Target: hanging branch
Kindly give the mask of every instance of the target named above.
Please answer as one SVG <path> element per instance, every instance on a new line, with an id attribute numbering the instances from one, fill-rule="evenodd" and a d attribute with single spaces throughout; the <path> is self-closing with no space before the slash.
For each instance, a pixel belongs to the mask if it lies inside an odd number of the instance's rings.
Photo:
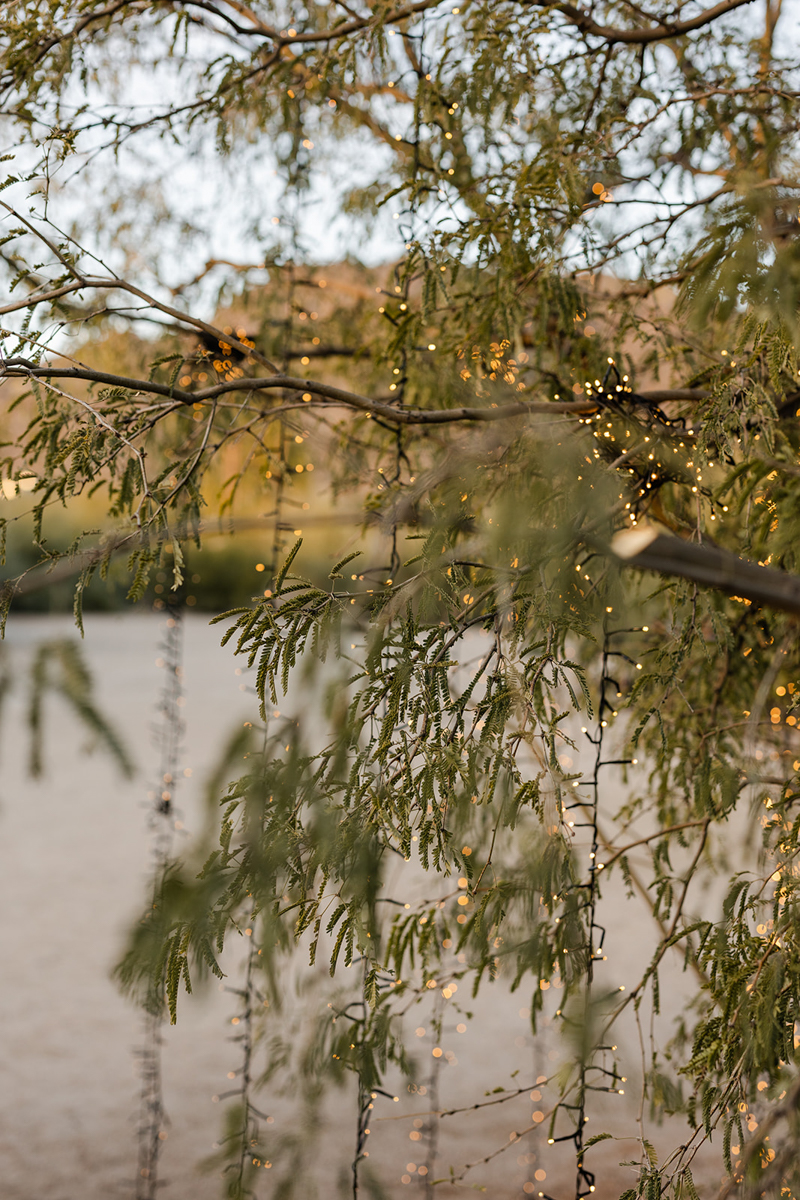
<path id="1" fill-rule="evenodd" d="M 603 867 L 596 859 L 601 841 L 598 827 L 600 798 L 600 772 L 610 764 L 604 759 L 604 742 L 608 724 L 607 716 L 615 709 L 605 694 L 610 686 L 618 691 L 618 685 L 609 672 L 609 662 L 612 651 L 612 639 L 618 631 L 610 630 L 607 618 L 604 622 L 604 631 L 598 691 L 598 706 L 594 733 L 585 735 L 595 748 L 592 773 L 588 782 L 592 795 L 591 803 L 576 801 L 566 806 L 568 810 L 581 809 L 586 815 L 591 838 L 591 847 L 589 854 L 588 881 L 575 885 L 582 894 L 583 922 L 586 932 L 586 944 L 582 947 L 584 959 L 582 966 L 585 973 L 582 1020 L 584 1029 L 591 1029 L 593 1021 L 594 962 L 603 960 L 602 952 L 606 929 L 598 922 L 599 888 L 599 874 Z M 606 1072 L 591 1061 L 596 1050 L 593 1046 L 591 1056 L 582 1053 L 578 1066 L 578 1077 L 575 1087 L 577 1095 L 575 1102 L 562 1101 L 560 1106 L 572 1114 L 576 1126 L 572 1134 L 553 1138 L 554 1142 L 571 1141 L 574 1145 L 576 1160 L 575 1200 L 582 1200 L 596 1191 L 596 1176 L 584 1165 L 585 1147 L 584 1140 L 588 1092 L 594 1089 L 616 1094 L 617 1068 L 611 1074 L 611 1083 L 606 1085 L 589 1084 L 589 1074 L 596 1071 Z M 608 1048 L 602 1044 L 600 1051 Z"/>
<path id="2" fill-rule="evenodd" d="M 253 1058 L 259 1037 L 253 1021 L 257 1002 L 263 1002 L 263 997 L 257 985 L 257 972 L 263 947 L 259 946 L 255 913 L 246 915 L 245 937 L 249 939 L 246 957 L 244 987 L 230 990 L 239 997 L 240 1003 L 237 1019 L 241 1028 L 234 1039 L 241 1048 L 241 1060 L 238 1072 L 241 1083 L 237 1092 L 227 1094 L 238 1098 L 239 1110 L 233 1119 L 239 1122 L 225 1140 L 233 1143 L 233 1159 L 224 1169 L 235 1176 L 228 1189 L 235 1200 L 243 1200 L 254 1195 L 252 1186 L 253 1168 L 270 1168 L 271 1164 L 262 1139 L 261 1122 L 263 1115 L 252 1100 L 256 1084 L 253 1078 Z M 290 473 L 286 470 L 288 433 L 285 422 L 282 418 L 278 424 L 278 443 L 275 457 L 279 465 L 272 518 L 273 534 L 269 560 L 265 567 L 265 576 L 274 588 L 280 558 L 285 543 L 282 515 Z M 261 756 L 263 771 L 269 767 L 271 716 L 265 710 Z M 291 320 L 295 284 L 294 274 L 290 269 L 288 277 L 287 310 L 290 315 L 285 327 L 286 345 L 291 335 Z M 283 369 L 287 366 L 287 354 L 284 350 Z"/>
<path id="3" fill-rule="evenodd" d="M 359 1067 L 357 1071 L 357 1114 L 355 1147 L 351 1165 L 352 1193 L 353 1200 L 359 1200 L 360 1186 L 359 1174 L 361 1161 L 369 1154 L 365 1149 L 370 1132 L 369 1127 L 373 1095 L 361 1069 L 361 1057 L 359 1054 Z M 352 1018 L 355 1022 L 353 1034 L 360 1042 L 364 1041 L 369 1010 L 366 994 L 368 977 L 370 970 L 370 962 L 365 955 L 361 961 L 361 998 L 355 1006 L 361 1009 L 361 1019 Z"/>
<path id="4" fill-rule="evenodd" d="M 422 1130 L 425 1152 L 423 1189 L 425 1200 L 433 1200 L 436 1161 L 439 1155 L 439 1120 L 443 1115 L 439 1110 L 440 1083 L 444 1061 L 442 1057 L 433 1057 L 430 1073 L 427 1079 L 427 1098 L 428 1110 Z M 437 1044 L 441 1041 L 444 1009 L 441 990 L 437 989 L 435 993 L 432 1025 L 434 1038 Z"/>
<path id="5" fill-rule="evenodd" d="M 178 776 L 178 760 L 184 727 L 181 715 L 183 645 L 181 611 L 177 605 L 169 604 L 164 639 L 160 648 L 165 675 L 155 732 L 159 756 L 159 776 L 149 794 L 152 799 L 149 817 L 151 833 L 151 899 L 154 909 L 160 901 L 167 872 L 171 863 L 174 832 L 174 799 Z M 145 1003 L 143 1042 L 139 1053 L 141 1087 L 137 1136 L 138 1145 L 135 1200 L 156 1200 L 159 1186 L 158 1166 L 168 1121 L 164 1106 L 161 1053 L 164 1018 L 165 969 L 159 978 L 151 979 Z"/>

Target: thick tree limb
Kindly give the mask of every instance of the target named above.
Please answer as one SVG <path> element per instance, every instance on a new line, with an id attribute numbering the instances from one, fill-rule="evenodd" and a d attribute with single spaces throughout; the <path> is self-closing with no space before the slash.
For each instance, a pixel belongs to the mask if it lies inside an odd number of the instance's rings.
<path id="1" fill-rule="evenodd" d="M 800 577 L 752 562 L 708 542 L 701 544 L 688 542 L 680 538 L 664 534 L 654 527 L 639 527 L 616 534 L 610 549 L 625 565 L 666 575 L 677 576 L 765 606 L 800 615 Z"/>
<path id="2" fill-rule="evenodd" d="M 674 388 L 672 389 L 656 389 L 638 393 L 631 393 L 627 398 L 632 399 L 640 398 L 652 403 L 657 404 L 674 401 L 690 401 L 706 399 L 711 393 L 707 390 L 702 388 Z"/>
<path id="3" fill-rule="evenodd" d="M 532 0 L 537 7 L 552 7 L 559 11 L 583 33 L 598 37 L 611 44 L 626 44 L 641 45 L 682 36 L 710 24 L 727 13 L 752 2 L 752 0 L 724 0 L 690 20 L 670 22 L 663 20 L 652 26 L 638 29 L 626 29 L 598 24 L 589 13 L 569 3 L 548 4 L 546 0 Z"/>

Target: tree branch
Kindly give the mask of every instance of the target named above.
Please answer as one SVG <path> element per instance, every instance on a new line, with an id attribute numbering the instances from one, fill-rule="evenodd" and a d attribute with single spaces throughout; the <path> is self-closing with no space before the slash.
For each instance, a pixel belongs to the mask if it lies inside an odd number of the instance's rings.
<path id="1" fill-rule="evenodd" d="M 706 819 L 699 819 L 685 822 L 664 828 L 641 838 L 614 852 L 612 856 L 603 864 L 604 869 L 608 869 L 612 864 L 636 847 L 681 830 L 706 824 Z"/>
<path id="2" fill-rule="evenodd" d="M 24 359 L 12 358 L 5 361 L 5 377 L 74 380 L 81 380 L 132 391 L 164 396 L 186 406 L 204 402 L 230 392 L 240 391 L 251 392 L 278 390 L 309 392 L 319 398 L 373 415 L 397 425 L 422 425 L 445 424 L 462 421 L 494 422 L 528 414 L 590 414 L 599 407 L 593 400 L 575 401 L 522 401 L 501 406 L 480 408 L 463 407 L 436 410 L 404 409 L 320 382 L 283 375 L 225 381 L 208 388 L 192 392 L 155 381 L 137 379 L 81 367 L 62 368 L 37 365 Z"/>
<path id="3" fill-rule="evenodd" d="M 709 542 L 698 544 L 660 533 L 654 526 L 640 527 L 619 532 L 612 541 L 611 550 L 625 565 L 666 575 L 678 576 L 732 595 L 748 599 L 754 603 L 800 615 L 800 577 L 754 563 Z"/>
<path id="4" fill-rule="evenodd" d="M 708 25 L 727 13 L 752 2 L 752 0 L 724 0 L 697 16 L 686 21 L 669 22 L 661 21 L 649 28 L 629 29 L 600 25 L 586 12 L 569 3 L 548 4 L 546 0 L 527 0 L 537 7 L 555 8 L 583 33 L 599 37 L 611 44 L 622 44 L 643 45 L 658 41 L 679 37 Z"/>

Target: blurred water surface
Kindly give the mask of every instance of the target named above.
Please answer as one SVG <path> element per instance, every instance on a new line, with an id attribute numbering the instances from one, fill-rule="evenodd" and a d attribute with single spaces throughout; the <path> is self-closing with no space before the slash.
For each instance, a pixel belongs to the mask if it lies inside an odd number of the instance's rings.
<path id="1" fill-rule="evenodd" d="M 0 1078 L 0 1173 L 4 1200 L 100 1200 L 133 1194 L 138 1083 L 135 1051 L 141 1040 L 141 1018 L 109 978 L 128 929 L 143 907 L 149 857 L 147 786 L 158 766 L 151 738 L 163 668 L 158 667 L 166 617 L 155 614 L 89 616 L 83 646 L 100 704 L 124 735 L 139 768 L 136 778 L 124 781 L 106 756 L 85 754 L 86 734 L 58 697 L 47 700 L 44 778 L 32 781 L 27 770 L 27 666 L 41 641 L 75 634 L 69 617 L 17 617 L 10 622 L 4 650 L 15 682 L 5 705 L 0 746 Z M 547 1121 L 533 1124 L 532 1110 L 548 1112 L 554 1092 L 532 1101 L 528 1091 L 539 1076 L 552 1075 L 565 1058 L 550 1026 L 534 1041 L 527 1016 L 530 986 L 512 995 L 502 980 L 470 998 L 466 979 L 445 1019 L 441 1042 L 448 1056 L 438 1072 L 437 1111 L 483 1102 L 491 1089 L 525 1087 L 518 1099 L 459 1116 L 430 1118 L 433 1061 L 428 1011 L 411 1008 L 407 1032 L 425 1094 L 398 1078 L 388 1081 L 400 1099 L 377 1102 L 365 1168 L 392 1197 L 429 1192 L 429 1181 L 507 1148 L 465 1175 L 459 1188 L 440 1183 L 437 1196 L 477 1187 L 491 1197 L 520 1197 L 541 1191 L 568 1200 L 575 1174 L 567 1153 L 546 1146 Z M 227 1073 L 238 1067 L 238 1050 L 229 1039 L 234 1000 L 215 982 L 197 995 L 181 999 L 178 1025 L 164 1028 L 164 1090 L 169 1122 L 160 1171 L 166 1200 L 211 1200 L 223 1194 L 219 1173 L 197 1170 L 219 1138 L 223 1105 L 213 1098 L 231 1086 Z M 184 619 L 185 740 L 179 768 L 192 770 L 178 787 L 179 849 L 202 824 L 202 785 L 234 727 L 255 716 L 255 705 L 230 647 L 220 648 L 220 630 L 198 615 Z M 257 1102 L 272 1118 L 268 1133 L 299 1138 L 308 1174 L 302 1193 L 327 1197 L 347 1193 L 356 1122 L 355 1082 L 330 1097 L 307 1128 L 290 1083 L 281 1095 L 267 1087 Z M 651 918 L 612 884 L 604 904 L 609 962 L 603 983 L 613 987 L 634 983 L 649 956 Z M 640 1044 L 634 1025 L 622 1062 L 630 1077 L 625 1097 L 597 1094 L 589 1128 L 631 1134 L 639 1106 Z M 599 1172 L 597 1197 L 616 1197 L 636 1176 L 619 1162 L 639 1156 L 635 1140 L 607 1142 L 590 1153 Z M 313 972 L 299 961 L 286 975 L 287 991 L 321 996 L 331 985 L 324 962 Z M 676 960 L 662 989 L 668 1022 L 679 1011 L 686 989 Z M 434 1124 L 438 1148 L 435 1170 L 427 1180 L 419 1174 Z M 680 1142 L 682 1130 L 647 1127 L 647 1136 L 666 1147 Z M 276 1188 L 278 1157 L 272 1174 L 265 1171 L 257 1195 L 268 1198 Z M 225 959 L 232 983 L 237 981 L 241 961 L 234 952 Z"/>

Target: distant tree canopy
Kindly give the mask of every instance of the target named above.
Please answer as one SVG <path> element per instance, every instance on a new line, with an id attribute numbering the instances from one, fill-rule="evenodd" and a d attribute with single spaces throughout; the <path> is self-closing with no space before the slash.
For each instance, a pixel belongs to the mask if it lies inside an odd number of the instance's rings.
<path id="1" fill-rule="evenodd" d="M 235 520 L 239 494 L 257 498 L 275 532 L 254 603 L 219 619 L 256 674 L 264 742 L 249 742 L 249 771 L 225 795 L 221 840 L 201 872 L 173 864 L 120 970 L 126 986 L 175 1015 L 181 983 L 216 965 L 226 934 L 250 921 L 248 987 L 277 987 L 275 959 L 298 941 L 333 964 L 360 962 L 361 1014 L 342 1035 L 320 1016 L 324 1071 L 354 1070 L 360 1083 L 356 1186 L 369 1098 L 390 1063 L 406 1065 L 399 1014 L 431 979 L 485 981 L 499 973 L 533 993 L 532 1018 L 556 1009 L 567 1026 L 596 1031 L 552 1086 L 550 1137 L 575 1147 L 577 1198 L 596 1187 L 582 1128 L 600 1078 L 615 1092 L 624 1066 L 608 1032 L 633 1006 L 658 1005 L 659 971 L 684 968 L 699 997 L 669 1050 L 654 1045 L 641 1082 L 655 1111 L 684 1114 L 673 1155 L 660 1162 L 642 1137 L 637 1182 L 626 1196 L 696 1196 L 691 1166 L 699 1144 L 712 1138 L 731 1191 L 743 1195 L 797 1195 L 796 1030 L 800 1000 L 800 896 L 798 892 L 800 652 L 793 599 L 800 543 L 800 265 L 797 18 L 777 1 L 558 3 L 492 0 L 413 4 L 20 0 L 4 5 L 0 96 L 9 153 L 0 250 L 8 287 L 4 301 L 5 479 L 29 490 L 41 571 L 67 556 L 77 563 L 76 612 L 89 577 L 126 556 L 135 601 L 154 571 L 168 567 L 180 595 L 185 546 L 220 507 Z M 656 918 L 641 981 L 619 1001 L 602 954 L 603 890 L 616 874 Z M 362 555 L 343 552 L 324 585 L 305 578 L 301 535 L 333 502 L 363 514 Z M 247 1092 L 230 1127 L 230 1196 L 256 1189 L 257 1102 Z M 286 724 L 272 713 L 302 664 L 324 661 L 325 715 Z M 65 547 L 48 538 L 50 513 L 84 503 L 104 499 L 105 525 Z M 428 870 L 427 904 L 381 904 L 386 869 L 401 859 Z M 324 260 L 361 251 L 387 264 L 343 299 Z M 642 571 L 622 566 L 611 540 L 628 530 L 660 534 Z M 148 364 L 123 351 L 125 329 L 154 351 Z M 728 888 L 728 850 L 749 847 Z M 213 314 L 226 304 L 243 322 L 219 328 Z M 317 450 L 311 489 L 303 443 Z"/>

